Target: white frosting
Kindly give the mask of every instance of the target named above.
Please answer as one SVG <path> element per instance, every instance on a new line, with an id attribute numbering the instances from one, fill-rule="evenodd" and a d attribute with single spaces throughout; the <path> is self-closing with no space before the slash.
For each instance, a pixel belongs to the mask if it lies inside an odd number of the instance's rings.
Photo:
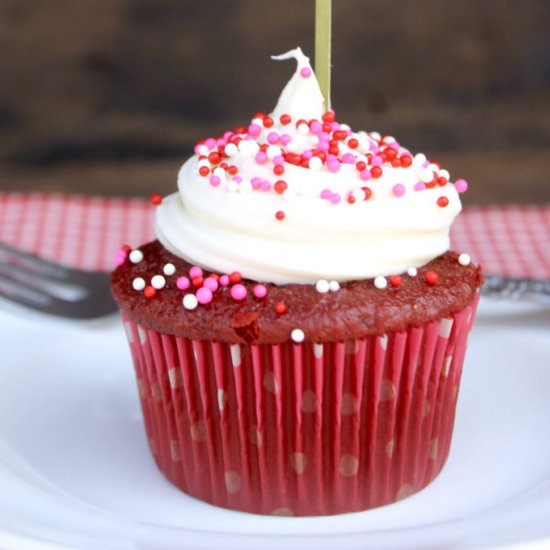
<path id="1" fill-rule="evenodd" d="M 426 170 L 438 172 L 436 165 L 428 165 L 423 155 L 418 155 L 410 167 L 395 168 L 384 163 L 381 178 L 362 181 L 355 165 L 375 142 L 376 134 L 354 133 L 360 146 L 352 151 L 341 141 L 341 153 L 351 152 L 357 157 L 353 164 L 342 164 L 338 172 L 330 172 L 326 165 L 317 170 L 286 163 L 284 175 L 274 176 L 272 159 L 260 164 L 254 159 L 259 148 L 254 142 L 266 143 L 269 132 L 289 135 L 293 141 L 282 149 L 299 153 L 316 147 L 317 136 L 310 133 L 303 136 L 294 124 L 299 119 L 320 119 L 324 110 L 322 97 L 315 75 L 305 78 L 299 72 L 304 68 L 311 69 L 308 58 L 298 48 L 278 58 L 296 57 L 299 67 L 285 88 L 273 113 L 274 126 L 239 144 L 239 151 L 225 162 L 238 168 L 239 183 L 221 169 L 214 172 L 222 181 L 215 187 L 199 173 L 199 159 L 196 154 L 182 166 L 178 178 L 179 192 L 167 197 L 157 209 L 156 226 L 158 238 L 167 249 L 193 263 L 221 273 L 240 272 L 244 277 L 277 283 L 314 283 L 320 279 L 338 281 L 371 278 L 405 272 L 411 266 L 419 267 L 448 250 L 450 225 L 462 207 L 453 184 L 415 191 L 415 187 L 426 175 Z M 251 182 L 255 177 L 272 184 L 282 178 L 289 186 L 282 196 L 274 191 L 251 190 Z M 320 195 L 326 188 L 342 197 L 337 205 Z M 361 186 L 367 186 L 373 191 L 370 200 L 362 200 Z M 392 191 L 396 183 L 405 187 L 405 194 L 398 198 Z M 282 126 L 278 118 L 285 113 L 292 117 L 292 123 Z M 449 202 L 446 207 L 439 206 L 436 199 L 447 196 Z M 267 151 L 269 158 L 280 152 L 277 145 Z M 350 193 L 359 198 L 351 205 L 345 200 Z M 277 211 L 283 211 L 286 217 L 281 222 L 274 217 Z"/>

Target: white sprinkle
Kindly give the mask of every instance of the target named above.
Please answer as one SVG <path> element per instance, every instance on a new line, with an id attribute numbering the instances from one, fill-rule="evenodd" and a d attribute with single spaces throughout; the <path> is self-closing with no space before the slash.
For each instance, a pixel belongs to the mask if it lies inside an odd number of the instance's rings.
<path id="1" fill-rule="evenodd" d="M 182 302 L 185 309 L 190 310 L 195 310 L 198 305 L 198 301 L 195 295 L 193 294 L 186 294 L 183 299 Z"/>
<path id="2" fill-rule="evenodd" d="M 237 154 L 238 150 L 237 146 L 233 143 L 230 143 L 225 146 L 224 150 L 226 155 L 230 157 L 232 157 Z"/>
<path id="3" fill-rule="evenodd" d="M 165 278 L 161 275 L 154 275 L 151 280 L 151 284 L 154 288 L 159 290 L 165 287 L 166 282 Z"/>
<path id="4" fill-rule="evenodd" d="M 309 128 L 307 124 L 303 123 L 302 123 L 298 125 L 297 130 L 298 134 L 306 136 L 309 132 Z"/>
<path id="5" fill-rule="evenodd" d="M 238 184 L 238 191 L 241 193 L 248 193 L 252 192 L 253 188 L 251 182 L 246 180 L 242 180 L 240 184 Z"/>
<path id="6" fill-rule="evenodd" d="M 329 282 L 330 291 L 335 292 L 337 292 L 339 289 L 340 291 L 340 286 L 338 282 L 334 280 Z"/>
<path id="7" fill-rule="evenodd" d="M 294 342 L 299 343 L 303 342 L 305 338 L 305 336 L 304 332 L 300 329 L 296 329 L 298 328 L 292 330 L 291 334 L 291 338 Z"/>
<path id="8" fill-rule="evenodd" d="M 385 277 L 381 276 L 377 276 L 374 280 L 374 284 L 376 288 L 381 289 L 383 289 L 387 287 L 387 281 Z"/>
<path id="9" fill-rule="evenodd" d="M 330 285 L 328 281 L 323 279 L 320 280 L 316 282 L 316 289 L 319 293 L 323 294 L 328 293 L 330 289 Z"/>
<path id="10" fill-rule="evenodd" d="M 439 176 L 444 178 L 448 180 L 450 179 L 450 175 L 448 171 L 444 169 L 441 169 L 439 172 Z"/>
<path id="11" fill-rule="evenodd" d="M 223 168 L 219 167 L 213 170 L 213 175 L 214 175 L 225 181 L 226 176 L 226 172 Z"/>
<path id="12" fill-rule="evenodd" d="M 137 291 L 141 291 L 145 288 L 146 284 L 145 280 L 140 277 L 138 277 L 134 279 L 132 283 L 132 287 Z"/>
<path id="13" fill-rule="evenodd" d="M 386 136 L 383 141 L 385 143 L 392 143 L 396 141 L 396 139 L 392 136 Z"/>
<path id="14" fill-rule="evenodd" d="M 310 140 L 312 144 L 317 145 L 319 142 L 319 137 L 315 135 L 310 139 L 312 140 Z"/>
<path id="15" fill-rule="evenodd" d="M 207 159 L 203 159 L 198 162 L 198 168 L 206 167 L 210 169 L 211 165 L 209 161 Z"/>
<path id="16" fill-rule="evenodd" d="M 427 160 L 425 155 L 423 153 L 419 153 L 414 156 L 414 163 L 417 164 L 422 164 Z"/>
<path id="17" fill-rule="evenodd" d="M 465 266 L 469 265 L 471 263 L 471 259 L 470 255 L 466 253 L 463 253 L 459 255 L 458 261 L 460 265 Z"/>
<path id="18" fill-rule="evenodd" d="M 130 252 L 129 257 L 130 261 L 135 264 L 136 264 L 142 261 L 144 257 L 142 251 L 138 249 L 135 249 Z"/>
<path id="19" fill-rule="evenodd" d="M 417 269 L 414 267 L 409 267 L 407 271 L 408 275 L 412 277 L 415 277 L 417 274 Z"/>
<path id="20" fill-rule="evenodd" d="M 208 155 L 209 151 L 208 147 L 204 144 L 202 144 L 198 146 L 197 151 L 200 155 Z"/>
<path id="21" fill-rule="evenodd" d="M 253 119 L 252 119 L 251 123 L 254 124 L 259 125 L 257 126 L 263 127 L 263 119 L 261 118 L 255 118 Z"/>
<path id="22" fill-rule="evenodd" d="M 340 130 L 346 131 L 350 131 L 351 129 L 352 128 L 348 125 L 344 123 L 343 123 L 341 124 L 340 125 Z"/>
<path id="23" fill-rule="evenodd" d="M 298 151 L 299 149 L 299 144 L 295 141 L 291 141 L 287 144 L 286 148 L 288 152 L 292 152 L 293 153 Z"/>
<path id="24" fill-rule="evenodd" d="M 282 151 L 280 147 L 276 145 L 270 145 L 266 150 L 266 154 L 269 159 L 272 160 L 277 156 L 281 155 Z"/>
<path id="25" fill-rule="evenodd" d="M 260 148 L 259 144 L 255 141 L 249 141 L 248 150 L 251 154 L 253 156 L 254 156 L 259 152 Z"/>
<path id="26" fill-rule="evenodd" d="M 377 141 L 378 141 L 382 138 L 381 137 L 380 133 L 376 132 L 371 132 L 370 134 L 371 138 Z"/>
<path id="27" fill-rule="evenodd" d="M 311 157 L 313 158 L 309 159 L 308 165 L 310 169 L 315 170 L 319 170 L 321 169 L 323 164 L 321 159 L 318 157 Z"/>
<path id="28" fill-rule="evenodd" d="M 433 163 L 428 166 L 428 168 L 431 170 L 437 172 L 439 172 L 439 167 L 435 164 Z"/>
<path id="29" fill-rule="evenodd" d="M 242 152 L 247 149 L 249 148 L 251 142 L 250 140 L 242 139 L 243 140 L 239 141 L 238 146 L 237 145 L 239 151 Z"/>
<path id="30" fill-rule="evenodd" d="M 428 168 L 426 168 L 421 171 L 420 176 L 420 181 L 427 183 L 431 182 L 434 178 L 434 175 L 432 170 Z"/>
<path id="31" fill-rule="evenodd" d="M 170 276 L 174 274 L 176 270 L 176 267 L 171 263 L 166 263 L 163 268 L 163 272 L 166 276 Z"/>

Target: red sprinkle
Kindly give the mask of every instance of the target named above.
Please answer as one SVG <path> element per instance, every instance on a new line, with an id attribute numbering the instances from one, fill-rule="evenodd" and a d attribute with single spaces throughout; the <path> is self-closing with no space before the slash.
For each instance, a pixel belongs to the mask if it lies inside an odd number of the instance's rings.
<path id="1" fill-rule="evenodd" d="M 286 125 L 290 123 L 291 121 L 291 116 L 287 114 L 284 114 L 280 116 L 280 121 L 282 125 Z"/>
<path id="2" fill-rule="evenodd" d="M 208 156 L 208 160 L 213 164 L 218 164 L 221 160 L 221 155 L 220 153 L 216 151 L 212 151 Z"/>
<path id="3" fill-rule="evenodd" d="M 277 180 L 274 185 L 274 189 L 277 193 L 282 194 L 288 187 L 287 183 L 283 180 Z"/>
<path id="4" fill-rule="evenodd" d="M 121 250 L 126 251 L 124 252 L 129 253 L 132 249 L 128 244 L 124 244 L 121 248 Z"/>
<path id="5" fill-rule="evenodd" d="M 238 168 L 236 166 L 232 165 L 230 166 L 228 166 L 227 171 L 231 176 L 235 176 L 238 172 Z"/>
<path id="6" fill-rule="evenodd" d="M 362 171 L 366 169 L 366 163 L 362 161 L 360 161 L 356 163 L 356 167 L 357 171 L 361 172 Z"/>
<path id="7" fill-rule="evenodd" d="M 439 280 L 439 278 L 438 274 L 434 271 L 428 271 L 425 276 L 426 281 L 429 285 L 433 286 L 437 284 Z"/>
<path id="8" fill-rule="evenodd" d="M 368 187 L 365 186 L 361 188 L 364 194 L 364 199 L 362 200 L 368 200 L 372 195 L 372 190 Z"/>
<path id="9" fill-rule="evenodd" d="M 265 128 L 271 128 L 274 124 L 274 122 L 272 118 L 268 116 L 265 116 L 263 119 L 263 124 Z"/>
<path id="10" fill-rule="evenodd" d="M 150 201 L 152 205 L 157 206 L 161 204 L 163 199 L 161 195 L 159 194 L 152 194 L 150 197 Z"/>
<path id="11" fill-rule="evenodd" d="M 285 170 L 284 166 L 282 165 L 275 165 L 273 169 L 274 174 L 279 176 L 283 174 L 284 174 Z"/>
<path id="12" fill-rule="evenodd" d="M 335 118 L 335 113 L 332 111 L 326 111 L 322 116 L 323 123 L 324 122 L 329 123 L 329 122 L 333 122 Z"/>
<path id="13" fill-rule="evenodd" d="M 446 207 L 449 203 L 449 199 L 447 197 L 443 196 L 442 196 L 438 198 L 437 201 L 438 206 L 442 207 Z"/>
<path id="14" fill-rule="evenodd" d="M 282 211 L 277 211 L 275 215 L 275 218 L 280 221 L 284 220 L 285 218 L 285 213 Z"/>
<path id="15" fill-rule="evenodd" d="M 209 168 L 206 166 L 201 166 L 199 169 L 199 174 L 204 177 L 208 175 L 210 172 Z"/>
<path id="16" fill-rule="evenodd" d="M 148 285 L 144 290 L 144 295 L 148 298 L 153 298 L 156 294 L 157 291 L 156 290 L 153 286 Z"/>
<path id="17" fill-rule="evenodd" d="M 359 143 L 357 139 L 353 138 L 350 138 L 347 143 L 350 148 L 354 149 L 358 147 Z"/>
<path id="18" fill-rule="evenodd" d="M 443 177 L 439 177 L 437 180 L 438 185 L 441 186 L 445 186 L 448 182 L 447 178 Z"/>
<path id="19" fill-rule="evenodd" d="M 381 167 L 379 166 L 373 166 L 371 169 L 371 174 L 374 179 L 380 178 L 383 172 Z"/>
<path id="20" fill-rule="evenodd" d="M 230 281 L 232 284 L 236 284 L 240 283 L 242 279 L 242 275 L 239 272 L 235 271 L 236 272 L 232 272 L 229 276 Z"/>
<path id="21" fill-rule="evenodd" d="M 402 155 L 400 158 L 401 166 L 406 168 L 407 167 L 411 166 L 412 162 L 412 157 L 409 155 Z"/>
<path id="22" fill-rule="evenodd" d="M 393 275 L 391 276 L 390 277 L 390 283 L 392 287 L 397 287 L 401 286 L 402 282 L 402 277 L 399 275 Z"/>
<path id="23" fill-rule="evenodd" d="M 287 307 L 285 303 L 283 302 L 277 302 L 274 307 L 276 313 L 280 315 L 286 313 L 287 309 Z"/>
<path id="24" fill-rule="evenodd" d="M 191 281 L 193 285 L 193 286 L 198 288 L 202 287 L 204 282 L 204 278 L 202 276 L 192 277 Z"/>

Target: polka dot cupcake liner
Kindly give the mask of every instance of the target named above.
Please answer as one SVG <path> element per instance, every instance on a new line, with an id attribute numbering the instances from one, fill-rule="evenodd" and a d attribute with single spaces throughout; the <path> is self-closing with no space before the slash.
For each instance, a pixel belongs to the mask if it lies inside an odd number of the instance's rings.
<path id="1" fill-rule="evenodd" d="M 478 299 L 470 306 L 444 319 L 403 331 L 346 342 L 247 345 L 185 339 L 144 328 L 123 313 L 123 320 L 132 352 L 147 435 L 152 455 L 165 477 L 188 495 L 222 507 L 262 514 L 307 516 L 360 511 L 394 502 L 421 490 L 437 476 L 446 461 L 450 446 L 458 390 L 467 341 Z"/>

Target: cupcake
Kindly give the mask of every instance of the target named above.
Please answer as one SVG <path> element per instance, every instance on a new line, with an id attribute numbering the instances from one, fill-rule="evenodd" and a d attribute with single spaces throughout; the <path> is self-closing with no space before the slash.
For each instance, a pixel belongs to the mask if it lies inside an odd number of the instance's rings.
<path id="1" fill-rule="evenodd" d="M 390 136 L 353 130 L 328 111 L 307 57 L 298 48 L 278 58 L 297 60 L 297 68 L 271 114 L 257 113 L 249 124 L 199 142 L 178 174 L 178 192 L 157 201 L 156 224 L 157 240 L 134 249 L 122 248 L 111 281 L 130 344 L 150 450 L 162 474 L 185 493 L 218 506 L 255 513 L 306 516 L 360 511 L 394 502 L 423 489 L 440 472 L 448 455 L 467 337 L 474 317 L 482 275 L 467 255 L 449 251 L 449 228 L 461 208 L 459 194 L 467 189 L 465 180 L 450 181 L 449 173 L 420 154 L 414 155 Z"/>

